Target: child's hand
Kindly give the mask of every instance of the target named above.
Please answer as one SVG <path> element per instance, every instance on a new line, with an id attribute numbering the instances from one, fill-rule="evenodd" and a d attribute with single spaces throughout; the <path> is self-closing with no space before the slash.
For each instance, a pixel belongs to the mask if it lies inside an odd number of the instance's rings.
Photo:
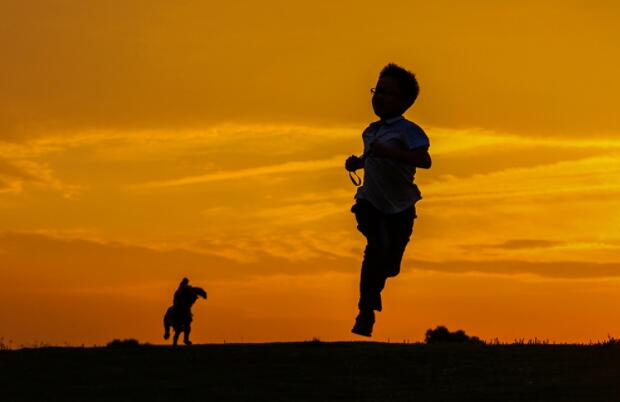
<path id="1" fill-rule="evenodd" d="M 345 169 L 348 171 L 353 172 L 361 167 L 362 163 L 362 160 L 358 157 L 354 155 L 351 155 L 345 162 Z"/>

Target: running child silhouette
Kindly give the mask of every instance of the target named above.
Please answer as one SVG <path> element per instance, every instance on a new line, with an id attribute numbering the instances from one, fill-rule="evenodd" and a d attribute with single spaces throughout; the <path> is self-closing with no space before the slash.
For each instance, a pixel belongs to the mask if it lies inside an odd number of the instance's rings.
<path id="1" fill-rule="evenodd" d="M 356 216 L 358 230 L 366 237 L 367 243 L 361 268 L 359 310 L 352 333 L 371 337 L 375 318 L 375 311 L 382 311 L 381 291 L 385 288 L 386 279 L 399 274 L 402 258 L 413 229 L 413 223 L 416 216 L 415 203 L 421 199 L 421 194 L 413 181 L 417 168 L 429 169 L 432 165 L 429 150 L 429 139 L 420 127 L 402 116 L 414 103 L 419 93 L 419 87 L 414 74 L 397 65 L 390 63 L 381 70 L 376 87 L 371 89 L 373 111 L 381 119 L 370 124 L 362 133 L 364 152 L 361 156 L 349 156 L 344 165 L 355 185 L 361 184 L 352 176 L 357 169 L 364 169 L 364 179 L 355 196 L 356 201 L 351 210 Z"/>

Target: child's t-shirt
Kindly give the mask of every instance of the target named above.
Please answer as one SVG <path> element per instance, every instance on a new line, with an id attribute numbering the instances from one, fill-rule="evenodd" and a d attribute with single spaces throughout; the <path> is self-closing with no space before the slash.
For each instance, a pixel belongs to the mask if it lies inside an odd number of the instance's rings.
<path id="1" fill-rule="evenodd" d="M 388 214 L 398 213 L 410 207 L 422 198 L 419 189 L 413 182 L 416 168 L 404 162 L 388 158 L 373 156 L 370 147 L 375 141 L 387 147 L 410 150 L 418 148 L 428 149 L 430 145 L 429 139 L 425 133 L 419 126 L 399 115 L 398 117 L 372 123 L 364 131 L 362 135 L 365 155 L 364 182 L 362 186 L 358 188 L 355 198 L 366 200 L 381 212 Z"/>

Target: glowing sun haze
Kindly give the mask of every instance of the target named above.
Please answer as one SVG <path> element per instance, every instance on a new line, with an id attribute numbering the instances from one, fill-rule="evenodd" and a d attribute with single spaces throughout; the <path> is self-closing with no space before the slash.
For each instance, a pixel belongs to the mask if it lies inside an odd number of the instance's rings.
<path id="1" fill-rule="evenodd" d="M 423 194 L 401 276 L 388 282 L 375 333 L 376 340 L 421 340 L 425 329 L 442 324 L 488 339 L 542 338 L 557 341 L 589 341 L 620 333 L 620 112 L 617 99 L 620 88 L 620 7 L 616 2 L 538 1 L 400 1 L 380 3 L 365 1 L 240 1 L 221 4 L 195 1 L 47 1 L 29 2 L 6 0 L 0 3 L 0 244 L 0 338 L 17 344 L 100 344 L 121 336 L 159 343 L 162 333 L 161 318 L 182 276 L 207 289 L 209 300 L 195 304 L 194 342 L 354 339 L 349 333 L 356 307 L 358 276 L 364 242 L 349 211 L 355 191 L 342 167 L 348 155 L 361 152 L 361 132 L 373 119 L 369 91 L 386 62 L 396 62 L 416 72 L 421 86 L 420 98 L 406 116 L 422 125 L 431 139 L 432 170 L 419 170 L 416 180 Z"/>

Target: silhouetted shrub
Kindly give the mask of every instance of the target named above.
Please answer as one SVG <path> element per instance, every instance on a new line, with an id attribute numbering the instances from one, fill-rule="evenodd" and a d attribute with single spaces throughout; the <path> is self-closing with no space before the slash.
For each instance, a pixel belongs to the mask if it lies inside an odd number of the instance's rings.
<path id="1" fill-rule="evenodd" d="M 458 330 L 454 332 L 450 332 L 445 326 L 439 326 L 434 329 L 430 329 L 426 331 L 425 338 L 425 343 L 429 344 L 446 343 L 467 343 L 482 344 L 485 343 L 478 338 L 474 336 L 470 337 L 462 330 Z"/>
<path id="2" fill-rule="evenodd" d="M 115 339 L 108 343 L 107 344 L 106 346 L 110 348 L 134 348 L 140 346 L 140 344 L 138 340 L 131 338 L 129 339 L 122 339 L 124 340 Z"/>
<path id="3" fill-rule="evenodd" d="M 319 346 L 323 344 L 323 342 L 317 337 L 313 337 L 312 339 L 306 340 L 302 343 L 305 345 L 310 346 Z"/>

